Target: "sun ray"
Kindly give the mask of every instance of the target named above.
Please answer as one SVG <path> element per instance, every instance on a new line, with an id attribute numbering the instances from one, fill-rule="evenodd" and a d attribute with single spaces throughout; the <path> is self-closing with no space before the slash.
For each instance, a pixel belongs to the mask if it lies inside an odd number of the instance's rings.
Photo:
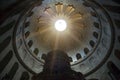
<path id="1" fill-rule="evenodd" d="M 39 31 L 40 34 L 42 34 L 46 32 L 50 31 L 51 27 L 46 27 L 48 28 L 44 28 Z"/>
<path id="2" fill-rule="evenodd" d="M 70 14 L 76 9 L 72 6 L 74 5 L 68 5 L 65 12 L 66 14 Z"/>
<path id="3" fill-rule="evenodd" d="M 44 17 L 40 17 L 38 20 L 39 23 L 41 24 L 45 24 L 49 22 L 50 20 L 50 18 Z"/>
<path id="4" fill-rule="evenodd" d="M 63 11 L 63 4 L 61 3 L 59 3 L 55 5 L 57 13 L 57 14 L 61 14 Z"/>
<path id="5" fill-rule="evenodd" d="M 83 23 L 79 22 L 75 22 L 71 25 L 77 25 L 74 27 L 78 30 L 84 29 L 85 27 L 85 25 Z"/>
<path id="6" fill-rule="evenodd" d="M 75 36 L 77 35 L 72 34 L 74 33 L 68 32 L 69 37 L 73 39 L 74 41 L 75 39 L 75 42 L 79 43 L 81 41 Z"/>
<path id="7" fill-rule="evenodd" d="M 38 35 L 41 35 L 49 31 L 51 29 L 49 28 L 43 28 L 45 29 L 40 29 L 39 31 L 31 33 L 31 35 L 29 37 L 31 38 Z"/>
<path id="8" fill-rule="evenodd" d="M 79 13 L 75 14 L 74 14 L 70 16 L 70 19 L 73 21 L 77 21 L 82 19 L 82 15 Z"/>
<path id="9" fill-rule="evenodd" d="M 55 38 L 54 49 L 54 50 L 58 49 L 59 41 L 59 35 L 58 32 Z"/>

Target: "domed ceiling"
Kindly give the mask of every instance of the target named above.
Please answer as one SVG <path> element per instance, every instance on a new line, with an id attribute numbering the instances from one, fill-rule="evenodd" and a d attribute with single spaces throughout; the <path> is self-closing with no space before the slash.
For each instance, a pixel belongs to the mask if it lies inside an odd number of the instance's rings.
<path id="1" fill-rule="evenodd" d="M 18 54 L 25 64 L 35 72 L 37 73 L 41 71 L 42 69 L 40 66 L 38 69 L 36 66 L 40 65 L 42 66 L 44 63 L 44 58 L 45 56 L 49 51 L 58 49 L 66 52 L 70 58 L 71 64 L 71 66 L 74 70 L 79 71 L 85 74 L 88 73 L 94 69 L 99 66 L 99 65 L 103 60 L 105 58 L 110 54 L 108 52 L 110 48 L 111 48 L 113 39 L 112 28 L 113 27 L 111 19 L 108 14 L 102 6 L 95 2 L 88 1 L 82 0 L 78 0 L 72 1 L 74 0 L 62 1 L 50 1 L 44 0 L 41 5 L 38 3 L 33 5 L 29 10 L 24 12 L 21 16 L 19 21 L 15 28 L 18 30 L 15 30 L 16 36 L 15 34 L 16 43 L 15 47 L 17 48 Z M 55 22 L 59 20 L 63 20 L 66 24 L 66 28 L 64 31 L 60 31 L 56 30 L 55 26 Z M 27 58 L 23 58 L 24 55 L 28 55 L 28 58 L 33 58 L 36 62 L 33 63 L 36 65 L 33 68 L 31 64 L 34 62 L 28 62 L 30 60 L 24 60 Z M 23 50 L 26 51 L 26 54 L 22 53 Z M 21 42 L 23 42 L 21 45 L 17 43 Z M 60 25 L 60 27 L 64 27 L 64 25 Z"/>

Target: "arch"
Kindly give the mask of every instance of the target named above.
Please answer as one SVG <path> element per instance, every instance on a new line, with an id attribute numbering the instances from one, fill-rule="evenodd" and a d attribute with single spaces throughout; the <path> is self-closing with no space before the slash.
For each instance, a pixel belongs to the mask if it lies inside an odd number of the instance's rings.
<path id="1" fill-rule="evenodd" d="M 19 64 L 16 62 L 15 62 L 11 69 L 8 73 L 9 79 L 12 80 L 18 69 L 19 68 Z"/>
<path id="2" fill-rule="evenodd" d="M 0 44 L 0 53 L 9 45 L 11 38 L 10 36 L 8 37 L 1 43 Z"/>
<path id="3" fill-rule="evenodd" d="M 95 43 L 95 42 L 91 40 L 89 43 L 91 47 L 94 47 Z"/>
<path id="4" fill-rule="evenodd" d="M 93 32 L 93 36 L 97 39 L 98 37 L 98 33 L 97 32 Z"/>
<path id="5" fill-rule="evenodd" d="M 46 58 L 46 54 L 42 54 L 41 59 L 45 60 Z"/>
<path id="6" fill-rule="evenodd" d="M 30 48 L 33 44 L 33 41 L 31 39 L 28 43 L 28 45 Z"/>
<path id="7" fill-rule="evenodd" d="M 97 28 L 99 28 L 99 23 L 95 22 L 94 21 L 94 26 Z"/>
<path id="8" fill-rule="evenodd" d="M 9 51 L 5 57 L 0 61 L 0 73 L 2 73 L 2 72 L 7 65 L 11 59 L 13 55 L 13 52 L 11 51 Z"/>
<path id="9" fill-rule="evenodd" d="M 38 48 L 35 48 L 34 51 L 35 55 L 38 55 L 39 51 Z"/>
<path id="10" fill-rule="evenodd" d="M 88 48 L 84 48 L 84 51 L 86 55 L 88 54 L 89 50 Z"/>
<path id="11" fill-rule="evenodd" d="M 69 61 L 72 62 L 73 62 L 72 57 L 69 57 Z"/>
<path id="12" fill-rule="evenodd" d="M 77 59 L 80 59 L 81 57 L 80 53 L 77 53 L 76 56 Z"/>
<path id="13" fill-rule="evenodd" d="M 25 34 L 25 38 L 27 38 L 30 34 L 30 32 L 28 30 Z"/>
<path id="14" fill-rule="evenodd" d="M 4 34 L 6 32 L 12 28 L 15 23 L 15 20 L 13 20 L 13 21 L 7 24 L 1 28 L 0 29 L 0 36 Z"/>

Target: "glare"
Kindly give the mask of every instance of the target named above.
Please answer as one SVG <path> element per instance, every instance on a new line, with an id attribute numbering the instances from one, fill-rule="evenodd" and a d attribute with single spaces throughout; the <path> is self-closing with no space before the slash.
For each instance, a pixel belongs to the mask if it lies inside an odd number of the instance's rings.
<path id="1" fill-rule="evenodd" d="M 67 26 L 67 24 L 65 20 L 61 19 L 59 21 L 58 19 L 55 23 L 55 29 L 58 31 L 62 31 L 66 30 Z"/>

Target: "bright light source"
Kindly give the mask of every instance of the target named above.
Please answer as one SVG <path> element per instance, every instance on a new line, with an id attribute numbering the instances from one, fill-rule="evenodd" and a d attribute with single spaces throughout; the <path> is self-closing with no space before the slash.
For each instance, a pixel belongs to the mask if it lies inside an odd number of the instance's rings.
<path id="1" fill-rule="evenodd" d="M 66 30 L 67 26 L 67 24 L 65 20 L 59 19 L 61 20 L 57 20 L 55 23 L 55 29 L 58 31 L 62 31 Z"/>

